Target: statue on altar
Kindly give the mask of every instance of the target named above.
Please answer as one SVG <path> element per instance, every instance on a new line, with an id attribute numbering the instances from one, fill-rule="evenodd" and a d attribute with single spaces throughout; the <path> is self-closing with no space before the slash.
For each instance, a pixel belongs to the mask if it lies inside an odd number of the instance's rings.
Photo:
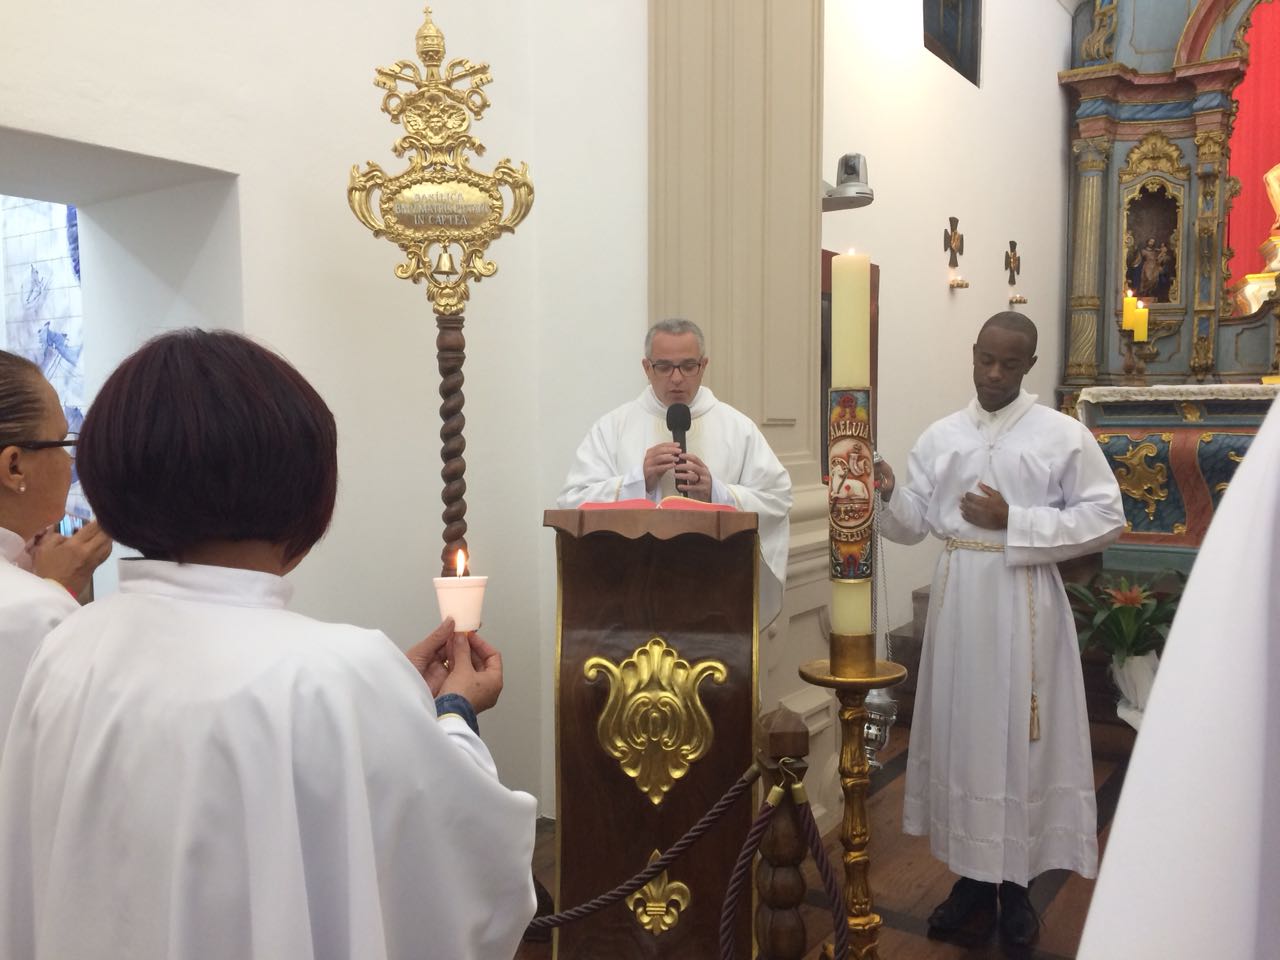
<path id="1" fill-rule="evenodd" d="M 1166 240 L 1157 244 L 1155 237 L 1148 237 L 1144 245 L 1133 251 L 1129 258 L 1127 277 L 1128 284 L 1138 297 L 1148 302 L 1168 302 L 1176 266 L 1174 255 Z"/>
<path id="2" fill-rule="evenodd" d="M 1264 184 L 1271 204 L 1276 216 L 1270 229 L 1272 233 L 1280 232 L 1280 164 L 1276 164 L 1263 175 Z"/>

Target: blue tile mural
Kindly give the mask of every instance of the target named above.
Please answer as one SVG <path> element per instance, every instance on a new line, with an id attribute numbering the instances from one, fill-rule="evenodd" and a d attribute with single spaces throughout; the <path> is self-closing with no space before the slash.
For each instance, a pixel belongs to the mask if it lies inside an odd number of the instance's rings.
<path id="1" fill-rule="evenodd" d="M 0 197 L 0 274 L 3 278 L 3 304 L 0 347 L 34 361 L 57 391 L 63 405 L 71 432 L 79 431 L 85 406 L 78 217 L 73 206 L 14 197 Z M 73 484 L 63 530 L 68 532 L 89 516 L 89 509 L 77 481 Z"/>

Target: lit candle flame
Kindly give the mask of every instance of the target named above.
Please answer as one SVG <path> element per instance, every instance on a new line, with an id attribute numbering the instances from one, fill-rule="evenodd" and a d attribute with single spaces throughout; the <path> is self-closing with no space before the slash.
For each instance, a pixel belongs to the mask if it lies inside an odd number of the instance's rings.
<path id="1" fill-rule="evenodd" d="M 462 577 L 466 568 L 466 557 L 465 553 L 462 549 L 458 549 L 456 556 L 456 576 Z"/>
<path id="2" fill-rule="evenodd" d="M 1137 304 L 1137 308 L 1140 309 L 1144 309 L 1145 305 L 1143 301 L 1138 299 Z"/>

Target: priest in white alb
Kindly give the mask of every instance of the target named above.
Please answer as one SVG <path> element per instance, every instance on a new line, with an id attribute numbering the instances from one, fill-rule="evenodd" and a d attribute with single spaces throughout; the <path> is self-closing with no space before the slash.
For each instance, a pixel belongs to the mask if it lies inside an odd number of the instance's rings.
<path id="1" fill-rule="evenodd" d="M 973 349 L 974 401 L 928 428 L 910 453 L 906 482 L 896 486 L 887 463 L 877 467 L 884 508 L 880 530 L 891 540 L 912 544 L 931 534 L 945 542 L 933 579 L 908 753 L 904 830 L 929 837 L 931 852 L 961 878 L 929 919 L 931 935 L 990 934 L 998 914 L 1003 939 L 1022 946 L 1035 940 L 1039 924 L 1026 890 L 1034 876 L 1054 868 L 1097 875 L 1096 806 L 1083 682 L 1073 618 L 1056 563 L 1102 549 L 1121 535 L 1124 523 L 1120 489 L 1097 442 L 1082 424 L 1038 402 L 1020 384 L 1035 362 L 1036 328 L 1023 314 L 1001 312 L 986 322 Z"/>
<path id="2" fill-rule="evenodd" d="M 751 419 L 714 396 L 701 382 L 709 360 L 702 331 L 692 321 L 677 319 L 658 322 L 647 333 L 642 364 L 649 383 L 639 397 L 611 411 L 596 422 L 582 442 L 557 501 L 560 508 L 576 508 L 585 503 L 643 499 L 658 503 L 664 498 L 682 494 L 706 502 L 729 505 L 758 515 L 761 564 L 760 589 L 760 623 L 766 625 L 779 613 L 786 572 L 792 494 L 789 475 Z M 683 455 L 667 424 L 667 411 L 674 403 L 687 405 L 691 416 Z"/>

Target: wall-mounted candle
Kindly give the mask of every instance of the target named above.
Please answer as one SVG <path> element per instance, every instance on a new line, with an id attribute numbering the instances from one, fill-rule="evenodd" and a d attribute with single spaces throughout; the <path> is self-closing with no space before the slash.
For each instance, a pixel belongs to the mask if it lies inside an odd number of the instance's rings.
<path id="1" fill-rule="evenodd" d="M 463 576 L 468 564 L 464 550 L 458 550 L 456 557 L 456 576 L 434 578 L 441 619 L 453 617 L 456 632 L 463 633 L 476 630 L 480 627 L 484 593 L 488 576 Z"/>

